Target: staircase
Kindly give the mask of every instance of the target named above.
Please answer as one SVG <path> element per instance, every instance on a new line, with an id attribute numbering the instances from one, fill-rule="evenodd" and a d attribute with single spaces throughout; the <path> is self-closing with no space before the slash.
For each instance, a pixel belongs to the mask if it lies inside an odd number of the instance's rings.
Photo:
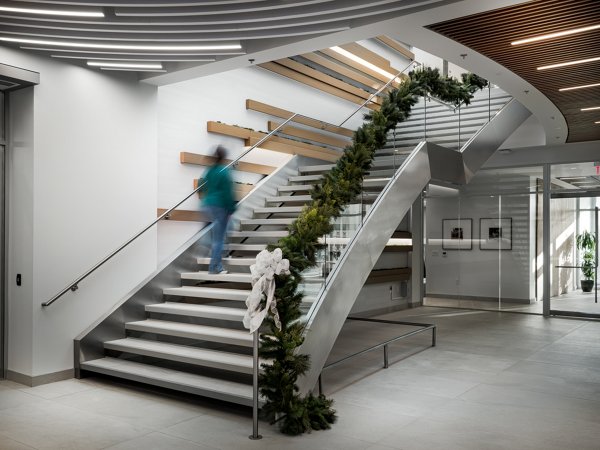
<path id="1" fill-rule="evenodd" d="M 99 373 L 245 405 L 251 405 L 252 337 L 242 326 L 246 299 L 251 289 L 249 268 L 258 252 L 287 234 L 287 228 L 310 200 L 309 189 L 331 168 L 332 164 L 312 164 L 272 175 L 273 192 L 261 197 L 263 204 L 252 204 L 252 198 L 241 207 L 252 212 L 239 220 L 235 230 L 228 233 L 227 256 L 223 261 L 229 273 L 220 275 L 208 274 L 207 269 L 209 261 L 208 255 L 208 236 L 194 243 L 188 251 L 177 258 L 159 275 L 78 338 L 75 347 L 77 371 Z M 399 147 L 398 132 L 390 134 L 391 142 L 376 156 L 372 169 L 364 180 L 363 193 L 341 218 L 354 226 L 343 227 L 348 238 L 370 232 L 366 224 L 355 234 L 372 203 L 395 195 L 410 206 L 415 197 L 429 180 L 427 153 L 422 145 L 410 156 L 395 149 L 411 147 L 413 136 L 406 136 Z M 304 345 L 314 362 L 309 376 L 302 387 L 305 392 L 314 386 L 314 372 L 319 371 L 347 314 L 330 322 L 335 326 L 329 327 L 323 313 L 331 314 L 332 293 L 336 293 L 338 278 L 328 287 L 323 286 L 326 275 L 339 273 L 348 256 L 349 238 L 339 242 L 339 255 L 306 272 L 302 287 L 305 293 L 303 309 L 308 313 L 308 329 L 328 328 L 328 340 L 321 350 L 315 340 L 321 331 L 314 332 Z M 372 263 L 368 270 L 359 265 L 361 272 L 357 278 L 366 278 L 385 244 L 406 212 L 406 208 L 395 210 L 384 206 L 388 215 L 385 233 L 377 237 L 382 247 L 369 256 L 369 249 L 362 257 Z M 444 132 L 442 124 L 447 111 L 439 110 L 439 142 L 450 140 L 450 131 Z M 401 190 L 400 175 L 413 184 L 414 189 Z M 488 109 L 479 112 L 487 122 Z M 405 133 L 409 134 L 412 123 L 405 125 Z M 454 128 L 455 122 L 447 121 L 446 127 Z M 364 280 L 354 288 L 356 296 Z M 346 300 L 348 312 L 354 301 Z M 432 108 L 428 105 L 427 115 L 431 118 Z M 350 250 L 356 253 L 355 239 Z M 402 170 L 396 170 L 409 157 Z M 420 114 L 416 109 L 413 119 Z"/>

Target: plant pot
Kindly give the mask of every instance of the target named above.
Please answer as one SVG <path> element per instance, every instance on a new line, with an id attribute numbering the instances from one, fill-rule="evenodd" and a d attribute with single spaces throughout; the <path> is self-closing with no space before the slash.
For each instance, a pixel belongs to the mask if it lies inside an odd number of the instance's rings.
<path id="1" fill-rule="evenodd" d="M 594 284 L 594 280 L 581 280 L 581 288 L 583 292 L 590 292 L 593 290 Z"/>

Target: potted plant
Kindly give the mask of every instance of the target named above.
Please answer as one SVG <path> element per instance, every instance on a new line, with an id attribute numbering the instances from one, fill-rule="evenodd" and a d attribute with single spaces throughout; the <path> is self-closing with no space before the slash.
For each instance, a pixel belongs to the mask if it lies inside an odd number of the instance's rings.
<path id="1" fill-rule="evenodd" d="M 596 238 L 595 234 L 588 231 L 584 231 L 576 236 L 576 247 L 582 251 L 581 269 L 584 277 L 581 281 L 581 287 L 583 292 L 591 292 L 594 286 L 595 278 L 595 270 L 596 266 L 595 255 Z"/>

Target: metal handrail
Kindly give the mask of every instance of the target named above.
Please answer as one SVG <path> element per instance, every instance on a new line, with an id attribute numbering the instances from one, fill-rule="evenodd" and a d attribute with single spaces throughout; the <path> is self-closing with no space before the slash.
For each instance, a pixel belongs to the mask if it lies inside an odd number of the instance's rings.
<path id="1" fill-rule="evenodd" d="M 357 317 L 348 317 L 347 320 L 363 321 L 368 322 L 388 324 L 413 326 L 422 328 L 395 337 L 374 345 L 365 349 L 352 354 L 324 366 L 322 371 L 339 365 L 351 359 L 369 352 L 383 347 L 384 353 L 384 365 L 383 367 L 387 369 L 389 366 L 388 349 L 388 345 L 399 340 L 406 338 L 431 330 L 432 332 L 432 341 L 431 348 L 436 346 L 436 324 L 430 324 L 391 320 Z M 323 394 L 322 379 L 322 372 L 318 379 L 318 384 L 319 394 Z"/>
<path id="2" fill-rule="evenodd" d="M 160 221 L 168 217 L 170 213 L 195 194 L 197 193 L 205 186 L 206 182 L 203 182 L 193 191 L 175 205 L 163 213 L 155 220 L 115 250 L 79 277 L 72 282 L 66 287 L 47 301 L 42 303 L 43 307 L 49 306 L 69 291 L 76 291 L 78 288 L 78 284 L 90 275 L 125 248 Z M 225 170 L 238 164 L 243 157 L 267 140 L 284 126 L 297 116 L 302 116 L 301 114 L 295 113 L 287 119 L 236 158 L 220 170 Z"/>

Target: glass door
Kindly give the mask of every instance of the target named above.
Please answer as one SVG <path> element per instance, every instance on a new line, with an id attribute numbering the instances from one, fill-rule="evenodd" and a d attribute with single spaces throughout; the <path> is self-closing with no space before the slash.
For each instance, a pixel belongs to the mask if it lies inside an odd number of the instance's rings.
<path id="1" fill-rule="evenodd" d="M 598 300 L 597 271 L 598 227 L 600 200 L 600 163 L 596 162 L 555 165 L 551 167 L 550 233 L 551 279 L 550 313 L 554 315 L 561 315 L 600 318 L 600 304 Z"/>

